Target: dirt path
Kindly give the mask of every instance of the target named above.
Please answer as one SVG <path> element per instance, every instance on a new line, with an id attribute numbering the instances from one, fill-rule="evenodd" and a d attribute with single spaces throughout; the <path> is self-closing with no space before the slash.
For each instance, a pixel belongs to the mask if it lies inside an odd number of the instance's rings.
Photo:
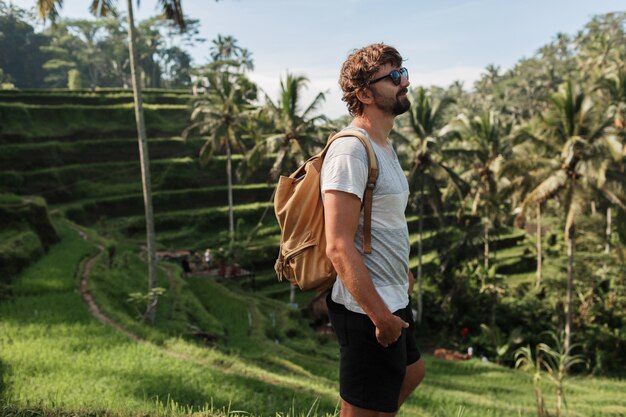
<path id="1" fill-rule="evenodd" d="M 141 339 L 121 326 L 103 313 L 96 304 L 90 291 L 89 290 L 89 279 L 92 270 L 97 260 L 105 251 L 105 247 L 102 245 L 98 245 L 98 252 L 87 259 L 80 274 L 79 291 L 91 314 L 101 322 L 113 328 L 117 331 L 123 334 L 132 340 L 136 341 L 140 341 Z M 74 228 L 84 240 L 90 240 L 83 232 L 78 229 Z"/>

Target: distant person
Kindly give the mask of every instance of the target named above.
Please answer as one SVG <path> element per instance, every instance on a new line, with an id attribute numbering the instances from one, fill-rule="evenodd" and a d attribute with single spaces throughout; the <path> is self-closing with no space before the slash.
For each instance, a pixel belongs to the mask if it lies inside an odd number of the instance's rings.
<path id="1" fill-rule="evenodd" d="M 183 269 L 184 275 L 186 278 L 187 274 L 188 274 L 192 272 L 188 257 L 189 256 L 183 256 L 181 261 L 181 265 Z"/>
<path id="2" fill-rule="evenodd" d="M 409 83 L 407 69 L 402 66 L 403 59 L 396 49 L 384 44 L 373 44 L 353 52 L 342 65 L 339 82 L 350 114 L 354 117 L 349 128 L 359 129 L 373 144 L 379 167 L 379 174 L 373 193 L 372 220 L 372 253 L 363 253 L 363 231 L 361 204 L 366 186 L 368 163 L 365 147 L 356 137 L 339 138 L 331 145 L 323 163 L 320 182 L 324 201 L 327 253 L 339 275 L 327 300 L 331 322 L 340 344 L 340 393 L 342 400 L 341 417 L 363 417 L 393 415 L 425 376 L 425 370 L 414 336 L 414 326 L 409 297 L 413 284 L 413 277 L 408 266 L 410 248 L 405 211 L 409 194 L 408 184 L 388 135 L 393 127 L 395 117 L 407 111 L 411 105 L 407 96 Z"/>

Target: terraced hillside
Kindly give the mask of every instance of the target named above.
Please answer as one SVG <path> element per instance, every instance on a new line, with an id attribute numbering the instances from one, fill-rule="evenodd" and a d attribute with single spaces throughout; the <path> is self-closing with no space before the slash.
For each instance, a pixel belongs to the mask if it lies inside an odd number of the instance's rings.
<path id="1" fill-rule="evenodd" d="M 20 195 L 36 195 L 45 198 L 52 210 L 58 211 L 79 224 L 96 227 L 99 231 L 117 238 L 130 238 L 139 245 L 143 237 L 144 223 L 138 152 L 130 92 L 123 90 L 108 90 L 101 92 L 34 91 L 0 92 L 0 188 L 4 192 Z M 188 123 L 190 96 L 186 91 L 148 91 L 145 98 L 154 199 L 155 223 L 159 248 L 163 250 L 181 249 L 199 251 L 209 248 L 216 249 L 226 244 L 227 204 L 226 199 L 225 158 L 217 156 L 208 167 L 200 167 L 196 157 L 203 142 L 201 138 L 181 139 L 179 135 Z M 239 240 L 250 238 L 250 231 L 263 219 L 261 227 L 246 244 L 247 252 L 238 260 L 257 274 L 256 287 L 274 298 L 287 298 L 288 286 L 276 283 L 272 269 L 277 247 L 277 226 L 269 202 L 273 189 L 266 176 L 272 161 L 268 160 L 245 184 L 236 184 L 234 194 Z M 531 280 L 533 267 L 523 232 L 504 230 L 491 244 L 499 250 L 508 250 L 507 255 L 493 260 L 500 263 L 499 272 L 517 275 L 517 281 Z M 428 211 L 425 219 L 424 264 L 426 275 L 436 267 L 438 260 L 435 250 L 443 235 L 454 231 L 440 232 L 437 221 Z M 417 266 L 417 216 L 408 212 L 413 250 L 412 266 Z M 478 242 L 476 248 L 465 255 L 470 258 L 480 255 Z M 235 166 L 242 160 L 241 155 L 235 155 Z M 299 293 L 305 302 L 310 296 Z"/>

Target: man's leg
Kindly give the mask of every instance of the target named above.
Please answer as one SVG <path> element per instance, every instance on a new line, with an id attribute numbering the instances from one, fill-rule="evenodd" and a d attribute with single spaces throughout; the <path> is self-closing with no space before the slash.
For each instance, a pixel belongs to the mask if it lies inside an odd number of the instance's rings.
<path id="1" fill-rule="evenodd" d="M 422 381 L 425 375 L 425 367 L 423 362 L 420 358 L 418 361 L 411 364 L 407 366 L 406 372 L 401 388 L 399 399 L 399 406 L 401 406 L 412 391 L 413 392 Z"/>
<path id="2" fill-rule="evenodd" d="M 425 374 L 425 369 L 423 361 L 421 359 L 407 366 L 405 377 L 402 384 L 399 399 L 399 403 L 398 408 L 400 408 L 410 393 L 414 391 L 424 378 Z M 380 413 L 377 417 L 394 417 L 397 413 L 397 411 L 392 413 Z"/>
<path id="3" fill-rule="evenodd" d="M 407 366 L 406 373 L 402 383 L 399 399 L 399 408 L 412 392 L 418 387 L 425 375 L 425 367 L 423 362 L 421 359 Z M 364 409 L 355 406 L 348 403 L 344 400 L 342 400 L 341 417 L 394 417 L 398 412 L 387 413 Z"/>
<path id="4" fill-rule="evenodd" d="M 349 403 L 342 399 L 341 402 L 341 412 L 340 417 L 379 417 L 387 414 L 376 411 L 366 409 L 355 406 Z"/>

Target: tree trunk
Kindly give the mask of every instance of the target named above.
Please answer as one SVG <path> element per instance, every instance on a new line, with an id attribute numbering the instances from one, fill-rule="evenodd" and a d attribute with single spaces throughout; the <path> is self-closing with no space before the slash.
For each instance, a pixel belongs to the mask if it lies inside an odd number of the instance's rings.
<path id="1" fill-rule="evenodd" d="M 539 288 L 541 284 L 542 274 L 542 242 L 541 219 L 541 203 L 538 203 L 537 208 L 537 232 L 536 230 L 537 235 L 536 239 L 537 239 L 536 245 L 537 257 L 536 284 L 536 288 Z"/>
<path id="2" fill-rule="evenodd" d="M 559 385 L 556 390 L 556 410 L 555 415 L 556 417 L 560 417 L 561 410 L 562 406 L 562 389 L 560 385 Z"/>
<path id="3" fill-rule="evenodd" d="M 488 222 L 485 218 L 484 229 L 484 260 L 485 274 L 487 274 L 489 270 L 489 229 Z"/>
<path id="4" fill-rule="evenodd" d="M 535 391 L 537 414 L 538 417 L 544 417 L 545 415 L 544 411 L 545 409 L 543 396 L 541 391 L 539 388 L 535 387 L 534 391 Z"/>
<path id="5" fill-rule="evenodd" d="M 603 267 L 605 271 L 607 267 L 607 262 L 609 261 L 610 255 L 610 251 L 611 231 L 612 225 L 611 220 L 612 222 L 611 216 L 612 214 L 611 207 L 608 207 L 606 216 L 607 218 L 606 239 L 605 248 L 605 256 L 606 254 L 605 258 L 604 256 Z"/>
<path id="6" fill-rule="evenodd" d="M 136 37 L 134 23 L 132 0 L 127 0 L 128 12 L 128 29 L 131 75 L 134 99 L 135 115 L 137 128 L 143 191 L 146 222 L 146 231 L 148 262 L 149 283 L 148 287 L 150 292 L 157 286 L 156 249 L 154 223 L 151 189 L 150 170 L 147 138 L 146 133 L 143 110 L 140 77 L 141 70 L 138 66 L 137 54 L 135 41 Z M 155 303 L 150 300 L 148 304 L 148 310 L 146 314 L 149 323 L 154 325 L 156 313 Z"/>
<path id="7" fill-rule="evenodd" d="M 574 270 L 573 272 L 574 252 L 574 227 L 572 226 L 569 231 L 566 231 L 567 249 L 568 262 L 567 267 L 567 286 L 566 307 L 567 311 L 566 313 L 565 336 L 565 350 L 567 351 L 570 346 L 572 319 L 572 301 Z"/>
<path id="8" fill-rule="evenodd" d="M 229 230 L 230 246 L 232 247 L 235 239 L 234 218 L 233 194 L 232 175 L 232 163 L 231 148 L 229 138 L 227 138 L 226 145 L 227 160 L 226 163 L 227 174 L 228 196 L 229 218 Z"/>
<path id="9" fill-rule="evenodd" d="M 423 176 L 420 185 L 419 217 L 418 222 L 418 256 L 417 279 L 417 284 L 418 288 L 417 295 L 417 323 L 421 325 L 423 310 L 423 292 L 422 288 L 423 282 L 422 272 L 423 250 L 423 244 L 422 240 L 423 230 L 423 216 L 424 212 L 423 203 Z"/>
<path id="10" fill-rule="evenodd" d="M 612 214 L 611 207 L 607 207 L 607 219 L 606 238 L 605 253 L 610 256 L 610 245 L 611 237 L 612 221 L 612 217 L 611 219 Z"/>
<path id="11" fill-rule="evenodd" d="M 295 299 L 296 285 L 292 284 L 290 286 L 290 293 L 289 304 L 291 305 L 295 305 Z"/>

